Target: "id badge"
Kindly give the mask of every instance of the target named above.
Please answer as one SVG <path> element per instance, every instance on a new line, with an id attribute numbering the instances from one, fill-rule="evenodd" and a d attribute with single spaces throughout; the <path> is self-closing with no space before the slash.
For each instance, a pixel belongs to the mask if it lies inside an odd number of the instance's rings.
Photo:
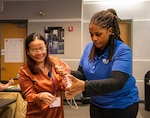
<path id="1" fill-rule="evenodd" d="M 61 98 L 60 97 L 56 97 L 56 99 L 53 103 L 48 106 L 51 108 L 56 107 L 60 107 L 61 105 Z"/>

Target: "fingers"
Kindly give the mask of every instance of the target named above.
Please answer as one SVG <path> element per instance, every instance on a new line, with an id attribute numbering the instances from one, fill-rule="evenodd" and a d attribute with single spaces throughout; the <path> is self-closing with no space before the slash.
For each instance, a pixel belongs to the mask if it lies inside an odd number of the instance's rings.
<path id="1" fill-rule="evenodd" d="M 71 87 L 66 88 L 65 91 L 65 95 L 66 99 L 71 99 L 77 95 L 76 92 L 77 92 L 75 88 L 71 86 Z"/>
<path id="2" fill-rule="evenodd" d="M 72 75 L 68 74 L 68 76 L 69 80 L 73 83 L 75 83 L 78 79 Z"/>
<path id="3" fill-rule="evenodd" d="M 66 99 L 68 100 L 73 98 L 74 97 L 73 94 L 69 93 L 71 92 L 66 91 L 65 94 Z"/>
<path id="4" fill-rule="evenodd" d="M 14 83 L 14 82 L 13 78 L 11 78 L 8 83 L 10 84 L 8 85 L 13 85 Z"/>
<path id="5" fill-rule="evenodd" d="M 78 94 L 85 90 L 85 82 L 82 80 L 80 80 L 75 77 L 71 75 L 68 76 L 69 78 L 72 83 L 72 85 L 71 86 L 66 88 L 65 90 L 65 94 L 67 100 L 68 99 L 72 98 Z"/>
<path id="6" fill-rule="evenodd" d="M 51 104 L 57 99 L 53 96 L 54 97 L 50 97 L 50 96 L 46 99 L 45 100 L 46 104 L 50 105 Z"/>
<path id="7" fill-rule="evenodd" d="M 61 75 L 63 71 L 64 71 L 63 66 L 56 65 L 55 67 L 56 73 L 60 74 Z"/>
<path id="8" fill-rule="evenodd" d="M 43 93 L 39 93 L 39 99 L 41 100 L 48 105 L 52 104 L 56 99 L 55 96 L 50 93 L 46 92 L 41 92 Z"/>
<path id="9" fill-rule="evenodd" d="M 66 76 L 64 75 L 68 74 L 68 70 L 66 70 L 66 67 L 57 65 L 58 66 L 55 66 L 56 73 L 60 75 L 61 76 Z"/>

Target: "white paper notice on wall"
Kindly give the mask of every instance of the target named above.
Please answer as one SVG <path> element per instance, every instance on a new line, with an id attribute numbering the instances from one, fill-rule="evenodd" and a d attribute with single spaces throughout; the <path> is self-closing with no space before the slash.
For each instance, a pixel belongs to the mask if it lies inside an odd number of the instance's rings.
<path id="1" fill-rule="evenodd" d="M 24 52 L 23 48 L 24 50 L 24 46 L 23 42 L 24 44 L 24 39 L 22 38 L 5 38 L 4 41 L 4 48 L 5 52 L 4 56 L 4 60 L 7 64 L 7 62 L 12 63 L 19 63 L 24 61 L 24 53 L 22 52 Z"/>

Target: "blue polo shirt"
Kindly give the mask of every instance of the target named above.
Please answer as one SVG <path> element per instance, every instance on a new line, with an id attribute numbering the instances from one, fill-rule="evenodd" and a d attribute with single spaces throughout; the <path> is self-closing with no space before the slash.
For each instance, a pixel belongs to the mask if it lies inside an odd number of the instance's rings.
<path id="1" fill-rule="evenodd" d="M 89 61 L 89 59 L 88 57 L 92 47 L 93 43 L 94 42 L 90 42 L 86 47 L 81 58 L 80 63 L 79 65 L 83 68 L 83 72 L 87 80 L 100 80 L 112 77 L 110 75 L 112 71 L 120 71 L 128 74 L 129 76 L 129 78 L 124 87 L 120 90 L 107 94 L 99 96 L 93 97 L 92 96 L 90 101 L 95 105 L 104 108 L 116 108 L 123 109 L 139 101 L 138 90 L 136 86 L 136 82 L 134 77 L 132 75 L 132 53 L 130 48 L 124 43 L 118 40 L 115 40 L 115 48 L 113 57 L 111 61 L 107 61 L 108 55 L 108 49 L 105 50 L 104 54 L 99 57 L 96 56 L 94 62 Z"/>

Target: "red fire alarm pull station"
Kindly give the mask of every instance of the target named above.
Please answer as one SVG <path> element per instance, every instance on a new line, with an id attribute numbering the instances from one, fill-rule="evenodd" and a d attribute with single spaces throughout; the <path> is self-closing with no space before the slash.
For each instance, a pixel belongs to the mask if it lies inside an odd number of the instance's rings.
<path id="1" fill-rule="evenodd" d="M 69 26 L 68 29 L 69 32 L 73 31 L 73 26 Z"/>

